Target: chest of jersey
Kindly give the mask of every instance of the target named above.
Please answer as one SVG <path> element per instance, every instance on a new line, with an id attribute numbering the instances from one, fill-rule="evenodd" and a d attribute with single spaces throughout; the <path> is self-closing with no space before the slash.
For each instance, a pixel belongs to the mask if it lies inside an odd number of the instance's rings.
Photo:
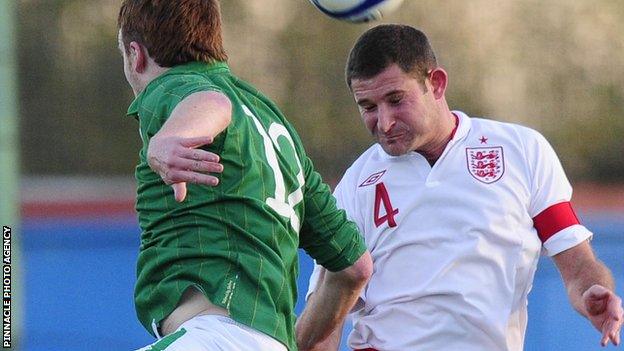
<path id="1" fill-rule="evenodd" d="M 518 231 L 519 227 L 533 226 L 527 211 L 530 193 L 527 184 L 527 174 L 522 165 L 521 155 L 515 150 L 499 146 L 475 153 L 474 149 L 463 145 L 454 145 L 432 168 L 423 157 L 415 153 L 383 162 L 370 161 L 367 172 L 363 172 L 356 191 L 357 202 L 364 205 L 359 207 L 366 237 L 372 244 L 389 236 L 405 236 L 411 240 L 456 241 L 471 233 L 478 233 L 489 238 L 518 243 L 523 239 Z M 427 236 L 435 227 L 448 232 L 436 232 L 434 237 Z M 491 159 L 483 159 L 484 152 L 491 152 Z"/>
<path id="2" fill-rule="evenodd" d="M 541 246 L 527 210 L 530 201 L 529 178 L 521 150 L 512 145 L 491 143 L 484 146 L 464 141 L 448 147 L 442 156 L 432 168 L 420 154 L 414 153 L 400 157 L 371 157 L 363 169 L 356 188 L 359 222 L 379 274 L 374 275 L 367 291 L 367 299 L 371 306 L 398 300 L 396 291 L 409 292 L 410 298 L 433 296 L 441 294 L 457 294 L 471 296 L 470 304 L 481 310 L 489 310 L 489 306 L 511 306 L 514 294 L 529 289 L 530 280 Z M 493 305 L 490 299 L 506 299 Z M 497 290 L 502 294 L 484 293 Z"/>

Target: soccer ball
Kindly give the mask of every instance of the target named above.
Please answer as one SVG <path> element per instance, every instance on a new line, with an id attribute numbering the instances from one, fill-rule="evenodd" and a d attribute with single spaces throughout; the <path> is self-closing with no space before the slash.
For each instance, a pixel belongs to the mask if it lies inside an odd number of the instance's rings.
<path id="1" fill-rule="evenodd" d="M 351 22 L 366 22 L 380 19 L 397 8 L 404 0 L 310 0 L 318 9 L 330 17 Z"/>

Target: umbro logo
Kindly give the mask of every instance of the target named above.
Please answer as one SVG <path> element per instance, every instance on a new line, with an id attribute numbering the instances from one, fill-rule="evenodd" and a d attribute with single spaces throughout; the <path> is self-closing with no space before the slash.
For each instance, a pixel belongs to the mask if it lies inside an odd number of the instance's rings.
<path id="1" fill-rule="evenodd" d="M 384 170 L 370 175 L 366 180 L 359 185 L 359 187 L 363 187 L 367 186 L 372 185 L 379 181 L 384 174 L 385 174 L 386 170 Z"/>

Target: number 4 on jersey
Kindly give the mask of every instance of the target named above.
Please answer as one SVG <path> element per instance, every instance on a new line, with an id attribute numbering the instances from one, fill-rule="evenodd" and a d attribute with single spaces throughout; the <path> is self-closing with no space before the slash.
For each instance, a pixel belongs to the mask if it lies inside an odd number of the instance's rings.
<path id="1" fill-rule="evenodd" d="M 375 199 L 374 208 L 374 220 L 376 227 L 381 226 L 384 222 L 388 222 L 389 227 L 396 227 L 397 225 L 394 216 L 400 211 L 397 209 L 393 209 L 390 200 L 387 190 L 383 182 L 376 185 Z M 380 217 L 380 208 L 383 203 L 384 210 L 386 214 Z"/>

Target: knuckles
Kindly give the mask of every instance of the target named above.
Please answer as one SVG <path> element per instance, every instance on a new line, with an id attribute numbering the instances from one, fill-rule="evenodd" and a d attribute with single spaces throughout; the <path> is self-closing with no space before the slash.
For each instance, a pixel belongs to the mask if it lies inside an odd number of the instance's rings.
<path id="1" fill-rule="evenodd" d="M 180 182 L 204 183 L 210 185 L 218 185 L 218 179 L 199 173 L 210 172 L 223 172 L 223 166 L 218 163 L 218 156 L 215 155 L 216 160 L 201 160 L 201 151 L 196 150 L 191 159 L 193 163 L 185 161 L 185 148 L 179 144 L 179 138 L 171 137 L 159 137 L 155 136 L 150 141 L 147 152 L 147 161 L 151 169 L 159 174 L 165 184 L 169 185 Z"/>

